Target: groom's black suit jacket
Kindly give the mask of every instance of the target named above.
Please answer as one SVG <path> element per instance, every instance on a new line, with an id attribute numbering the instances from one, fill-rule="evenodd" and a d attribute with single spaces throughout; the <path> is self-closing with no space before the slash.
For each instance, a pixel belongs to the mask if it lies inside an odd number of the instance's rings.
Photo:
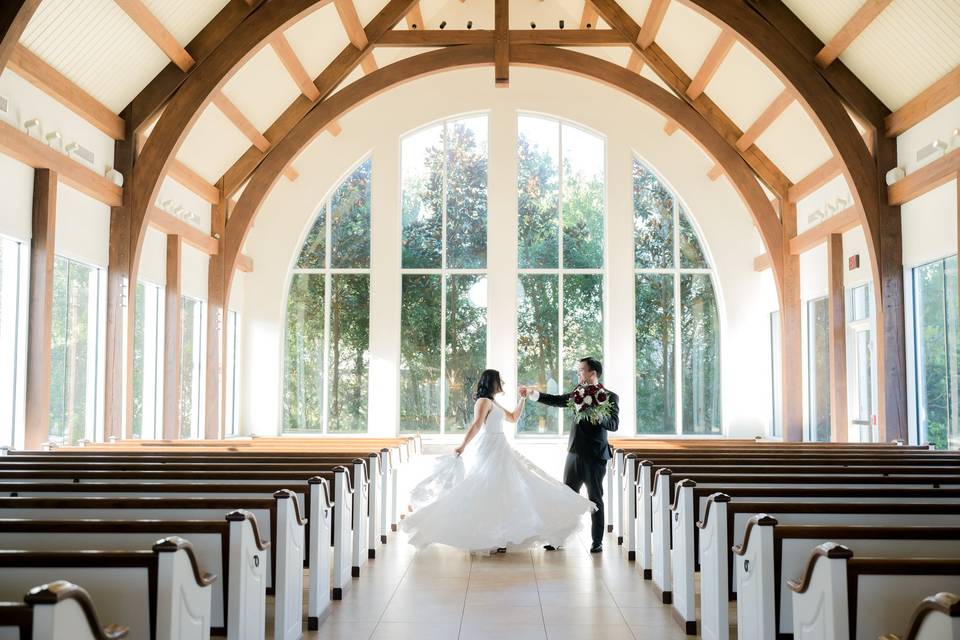
<path id="1" fill-rule="evenodd" d="M 568 447 L 568 452 L 577 454 L 587 458 L 592 458 L 605 461 L 612 458 L 607 438 L 607 431 L 617 431 L 619 427 L 619 396 L 608 389 L 605 389 L 610 396 L 611 415 L 601 420 L 599 424 L 594 424 L 587 420 L 575 420 L 569 436 Z M 571 398 L 572 391 L 562 395 L 552 395 L 540 392 L 537 401 L 551 406 L 566 408 Z"/>

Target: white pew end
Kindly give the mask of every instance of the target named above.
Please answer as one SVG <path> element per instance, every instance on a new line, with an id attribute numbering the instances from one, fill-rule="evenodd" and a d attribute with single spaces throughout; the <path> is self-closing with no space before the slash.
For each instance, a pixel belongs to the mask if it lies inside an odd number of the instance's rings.
<path id="1" fill-rule="evenodd" d="M 297 496 L 291 491 L 284 489 L 273 494 L 278 501 L 277 508 L 277 537 L 274 635 L 275 640 L 298 640 L 302 636 L 303 594 L 303 568 L 305 548 L 305 531 L 307 520 L 300 517 Z"/>
<path id="2" fill-rule="evenodd" d="M 317 630 L 322 617 L 328 612 L 331 599 L 330 584 L 330 548 L 333 507 L 330 497 L 329 485 L 325 478 L 316 476 L 309 479 L 311 511 L 309 515 L 310 527 L 308 585 L 308 611 L 307 622 L 308 630 Z"/>
<path id="3" fill-rule="evenodd" d="M 902 636 L 897 634 L 886 634 L 879 640 L 960 640 L 960 597 L 952 593 L 942 592 L 924 599 L 914 612 L 906 634 Z"/>
<path id="4" fill-rule="evenodd" d="M 80 587 L 69 582 L 61 580 L 35 587 L 24 596 L 22 603 L 0 603 L 0 640 L 19 640 L 26 638 L 33 640 L 120 640 L 128 635 L 130 629 L 117 625 L 102 625 L 88 593 Z"/>

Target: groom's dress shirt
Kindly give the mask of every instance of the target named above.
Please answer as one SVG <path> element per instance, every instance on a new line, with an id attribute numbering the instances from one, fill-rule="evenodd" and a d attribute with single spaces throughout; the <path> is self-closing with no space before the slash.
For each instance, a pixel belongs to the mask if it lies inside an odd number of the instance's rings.
<path id="1" fill-rule="evenodd" d="M 587 420 L 575 420 L 570 433 L 568 443 L 568 452 L 603 460 L 611 459 L 610 449 L 607 438 L 607 431 L 617 431 L 619 427 L 619 396 L 606 388 L 610 397 L 611 415 L 602 419 L 598 424 L 594 424 Z M 528 396 L 535 402 L 541 402 L 550 406 L 567 408 L 572 392 L 561 395 L 552 395 L 531 390 Z"/>

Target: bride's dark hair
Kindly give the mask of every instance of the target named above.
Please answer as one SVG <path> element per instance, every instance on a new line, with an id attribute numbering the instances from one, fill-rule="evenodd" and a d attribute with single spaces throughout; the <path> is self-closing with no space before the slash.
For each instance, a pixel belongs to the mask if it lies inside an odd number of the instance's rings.
<path id="1" fill-rule="evenodd" d="M 502 380 L 498 371 L 493 369 L 489 369 L 482 372 L 477 383 L 474 395 L 474 399 L 486 398 L 492 400 L 496 394 L 503 391 L 503 387 Z"/>

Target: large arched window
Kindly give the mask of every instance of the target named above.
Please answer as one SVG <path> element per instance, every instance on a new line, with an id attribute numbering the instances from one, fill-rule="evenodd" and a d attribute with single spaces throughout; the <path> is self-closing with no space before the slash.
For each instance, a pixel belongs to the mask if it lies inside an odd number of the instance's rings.
<path id="1" fill-rule="evenodd" d="M 633 193 L 635 236 L 635 307 L 637 432 L 641 434 L 721 434 L 719 317 L 710 264 L 685 210 L 673 193 L 638 159 L 633 160 Z"/>
<path id="2" fill-rule="evenodd" d="M 289 286 L 284 351 L 283 427 L 284 431 L 337 432 L 367 432 L 368 382 L 371 162 L 368 158 L 343 180 L 321 206 L 301 248 Z"/>
<path id="3" fill-rule="evenodd" d="M 451 433 L 463 431 L 473 418 L 473 403 L 470 391 L 479 373 L 485 368 L 487 339 L 487 224 L 488 116 L 477 115 L 434 124 L 408 135 L 401 142 L 402 204 L 402 233 L 400 403 L 400 432 Z"/>
<path id="4" fill-rule="evenodd" d="M 603 358 L 604 221 L 605 217 L 605 144 L 603 138 L 575 126 L 545 117 L 522 115 L 518 118 L 518 238 L 519 272 L 517 318 L 518 380 L 554 394 L 570 388 L 576 384 L 575 368 L 579 359 L 588 356 Z M 527 407 L 517 428 L 518 434 L 559 434 L 569 430 L 570 422 L 562 415 L 569 412 L 534 403 Z"/>

